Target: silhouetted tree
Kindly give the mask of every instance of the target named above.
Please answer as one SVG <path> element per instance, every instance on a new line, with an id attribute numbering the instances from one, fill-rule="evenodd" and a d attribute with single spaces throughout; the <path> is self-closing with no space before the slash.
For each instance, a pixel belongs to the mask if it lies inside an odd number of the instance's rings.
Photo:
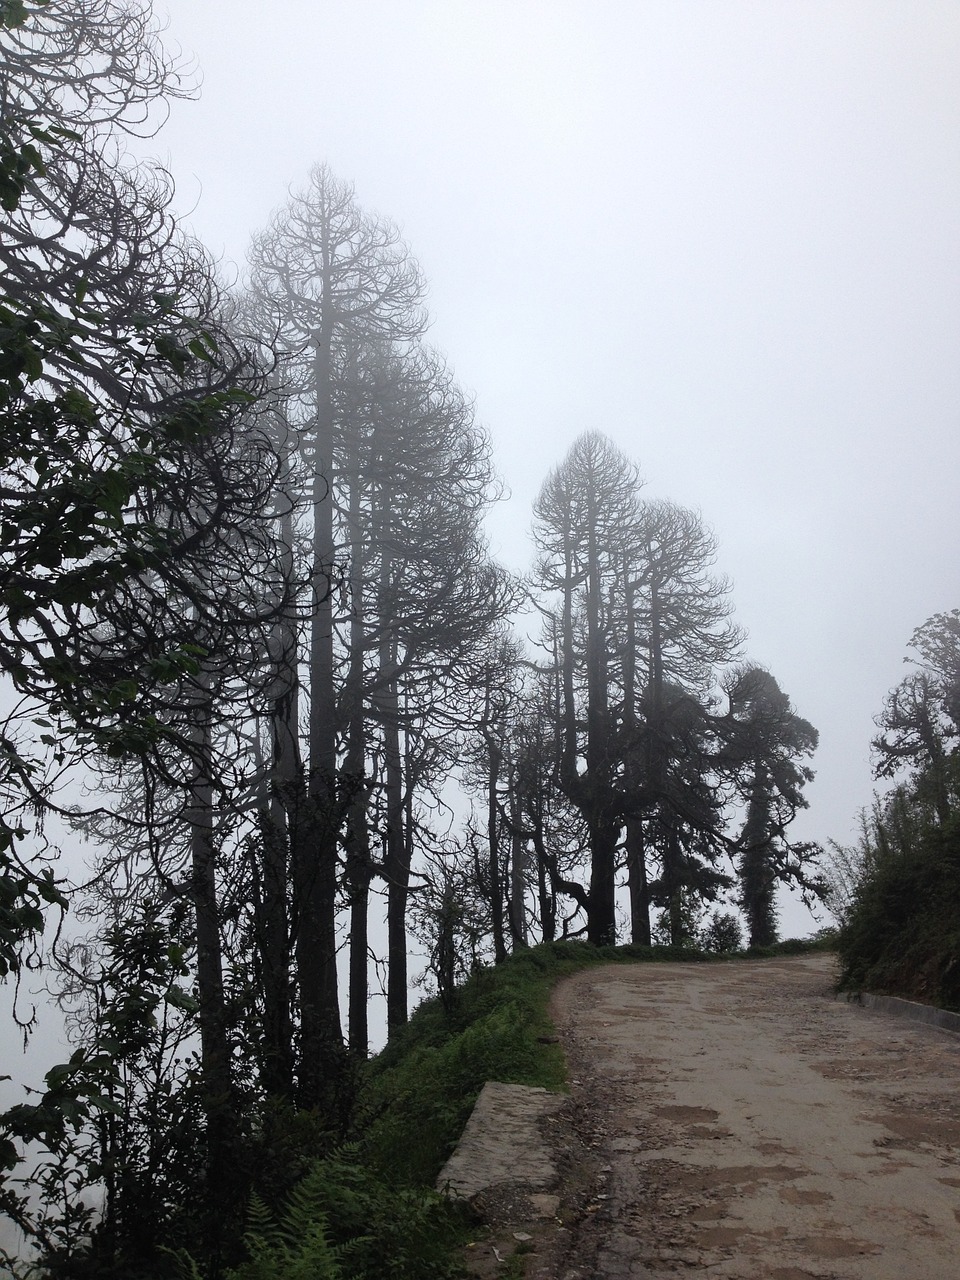
<path id="1" fill-rule="evenodd" d="M 771 674 L 758 666 L 733 670 L 726 682 L 731 723 L 724 724 L 723 766 L 735 780 L 741 800 L 746 801 L 747 814 L 739 842 L 740 902 L 747 920 L 750 946 L 768 946 L 777 939 L 776 887 L 781 883 L 794 885 L 819 897 L 823 888 L 816 869 L 819 847 L 805 843 L 791 844 L 786 834 L 799 809 L 808 805 L 803 790 L 814 774 L 802 761 L 814 753 L 819 739 L 815 729 L 796 713 L 790 701 Z"/>
<path id="2" fill-rule="evenodd" d="M 577 440 L 564 463 L 549 476 L 535 507 L 539 584 L 554 595 L 544 603 L 545 678 L 552 669 L 554 685 L 541 685 L 540 706 L 551 709 L 554 745 L 542 786 L 557 786 L 584 819 L 592 853 L 589 891 L 552 872 L 555 884 L 586 909 L 588 938 L 596 942 L 613 940 L 615 877 L 621 860 L 626 864 L 634 940 L 650 941 L 650 906 L 661 906 L 675 942 L 687 934 L 683 906 L 693 898 L 711 900 L 734 882 L 721 868 L 721 858 L 739 847 L 727 830 L 731 808 L 756 793 L 754 767 L 769 781 L 769 824 L 778 837 L 802 801 L 801 787 L 810 774 L 794 763 L 816 745 L 813 729 L 795 717 L 770 677 L 731 671 L 743 637 L 732 621 L 728 584 L 712 572 L 716 543 L 697 514 L 664 501 L 641 503 L 636 469 L 603 437 L 591 432 Z M 804 880 L 800 846 L 774 861 L 777 878 Z"/>
<path id="3" fill-rule="evenodd" d="M 910 646 L 920 657 L 912 660 L 918 668 L 907 676 L 889 693 L 877 723 L 882 732 L 872 742 L 877 778 L 894 778 L 906 767 L 913 767 L 915 783 L 921 792 L 929 795 L 941 824 L 946 823 L 956 802 L 960 781 L 956 776 L 954 742 L 960 738 L 960 610 L 932 616 L 912 634 Z"/>
<path id="4" fill-rule="evenodd" d="M 350 433 L 345 428 L 342 399 L 358 349 L 365 344 L 401 343 L 417 336 L 425 324 L 419 306 L 422 289 L 419 273 L 394 228 L 361 212 L 350 189 L 321 165 L 311 172 L 309 184 L 274 215 L 268 228 L 254 239 L 251 251 L 251 288 L 262 312 L 275 320 L 275 345 L 289 412 L 299 428 L 312 473 L 312 593 L 308 667 L 309 731 L 306 759 L 308 801 L 292 870 L 296 902 L 300 1019 L 300 1097 L 305 1104 L 317 1104 L 323 1097 L 325 1070 L 335 1072 L 342 1039 L 336 969 L 336 899 L 338 875 L 338 839 L 343 810 L 338 788 L 338 720 L 333 597 L 340 574 L 335 526 L 335 503 L 338 481 L 337 453 Z"/>
<path id="5" fill-rule="evenodd" d="M 616 853 L 623 812 L 615 727 L 610 702 L 610 664 L 614 656 L 609 602 L 620 568 L 637 534 L 639 481 L 635 467 L 601 434 L 593 432 L 578 437 L 563 463 L 549 475 L 535 503 L 535 537 L 540 554 L 536 576 L 543 590 L 559 593 L 554 629 L 560 678 L 560 741 L 557 783 L 582 814 L 590 832 L 591 872 L 588 906 L 588 938 L 595 943 L 609 943 L 615 939 L 615 886 Z"/>
<path id="6" fill-rule="evenodd" d="M 215 812 L 223 754 L 216 740 L 226 687 L 241 688 L 244 708 L 263 668 L 264 632 L 287 594 L 266 517 L 277 470 L 272 442 L 249 415 L 262 378 L 234 338 L 228 303 L 208 256 L 181 233 L 169 209 L 173 186 L 159 167 L 125 164 L 118 136 L 143 127 L 181 87 L 175 69 L 155 43 L 149 6 L 124 6 L 105 0 L 2 6 L 2 124 L 2 361 L 0 365 L 0 570 L 5 608 L 0 620 L 0 666 L 21 699 L 3 724 L 3 824 L 0 834 L 5 971 L 19 967 L 24 937 L 42 929 L 42 903 L 66 904 L 52 873 L 18 852 L 23 812 L 53 805 L 44 756 L 60 769 L 112 760 L 121 771 L 141 773 L 143 809 L 124 815 L 134 828 L 151 822 L 151 798 L 159 789 L 177 797 L 171 819 L 189 834 L 192 863 L 185 885 L 201 1040 L 200 1090 L 210 1248 L 216 1254 L 247 1194 L 232 1177 L 231 1053 L 226 1034 Z M 17 1158 L 12 1139 L 39 1136 L 57 1144 L 73 1125 L 93 1124 L 105 1090 L 117 1084 L 119 1061 L 108 1035 L 58 1073 L 38 1103 L 5 1113 L 0 1153 L 6 1168 Z"/>

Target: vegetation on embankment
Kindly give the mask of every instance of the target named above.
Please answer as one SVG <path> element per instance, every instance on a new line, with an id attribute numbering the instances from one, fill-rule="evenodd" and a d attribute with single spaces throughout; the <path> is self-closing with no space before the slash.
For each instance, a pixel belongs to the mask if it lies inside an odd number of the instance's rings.
<path id="1" fill-rule="evenodd" d="M 410 1022 L 371 1063 L 361 1095 L 360 1126 L 365 1134 L 362 1150 L 374 1166 L 412 1185 L 432 1183 L 457 1140 L 483 1085 L 488 1079 L 560 1090 L 565 1087 L 565 1063 L 559 1045 L 555 1042 L 548 1010 L 550 994 L 556 981 L 590 965 L 618 962 L 717 959 L 715 955 L 691 948 L 659 947 L 596 947 L 586 942 L 553 942 L 518 951 L 498 966 L 480 968 L 457 990 L 448 1010 L 437 1000 L 427 1001 L 416 1010 Z"/>
<path id="2" fill-rule="evenodd" d="M 860 840 L 852 849 L 833 845 L 831 907 L 842 923 L 839 938 L 840 988 L 896 995 L 960 1011 L 960 609 L 930 617 L 910 638 L 912 670 L 889 694 L 877 723 L 881 732 L 872 742 L 877 777 L 893 779 L 897 785 L 862 816 Z"/>
<path id="3" fill-rule="evenodd" d="M 861 839 L 862 871 L 839 937 L 840 989 L 896 995 L 960 1012 L 960 820 L 955 819 L 945 826 L 927 820 L 901 796 L 874 814 Z"/>
<path id="4" fill-rule="evenodd" d="M 557 981 L 585 968 L 609 963 L 704 962 L 751 958 L 743 951 L 720 954 L 691 947 L 600 947 L 568 940 L 520 950 L 499 965 L 479 968 L 446 1002 L 427 1000 L 378 1056 L 360 1067 L 351 1119 L 345 1134 L 333 1136 L 309 1113 L 280 1108 L 264 1115 L 260 1133 L 250 1136 L 256 1147 L 255 1191 L 248 1212 L 243 1246 L 216 1271 L 221 1280 L 433 1280 L 451 1280 L 460 1274 L 459 1253 L 467 1228 L 461 1211 L 434 1190 L 437 1175 L 455 1145 L 483 1085 L 490 1079 L 562 1090 L 567 1086 L 565 1061 L 549 1016 L 550 994 Z M 49 1261 L 43 1275 L 55 1280 L 209 1280 L 215 1273 L 173 1235 L 169 1254 L 127 1260 L 121 1272 L 89 1253 Z M 792 954 L 829 946 L 829 939 L 788 941 L 764 950 L 764 954 Z"/>
<path id="5" fill-rule="evenodd" d="M 587 943 L 566 941 L 544 944 L 517 952 L 498 966 L 481 968 L 458 989 L 453 1007 L 445 1011 L 438 1000 L 427 1001 L 417 1009 L 407 1027 L 371 1063 L 362 1094 L 361 1125 L 365 1132 L 364 1151 L 374 1165 L 413 1185 L 431 1183 L 454 1146 L 483 1084 L 490 1080 L 562 1089 L 566 1081 L 563 1055 L 553 1036 L 548 1009 L 550 994 L 558 979 L 597 964 L 676 961 L 705 962 L 723 959 L 716 953 L 695 948 L 627 946 L 596 947 Z M 759 951 L 728 953 L 740 959 L 834 949 L 833 934 L 810 939 L 790 939 Z"/>

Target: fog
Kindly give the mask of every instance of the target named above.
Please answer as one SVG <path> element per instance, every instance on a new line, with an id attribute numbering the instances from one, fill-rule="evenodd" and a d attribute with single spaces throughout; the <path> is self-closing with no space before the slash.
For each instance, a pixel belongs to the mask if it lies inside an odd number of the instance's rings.
<path id="1" fill-rule="evenodd" d="M 515 570 L 530 565 L 530 505 L 546 473 L 583 429 L 599 428 L 642 465 L 650 493 L 699 509 L 719 540 L 718 570 L 729 575 L 750 658 L 768 666 L 821 735 L 810 808 L 796 825 L 804 838 L 848 840 L 873 789 L 868 745 L 885 692 L 899 679 L 906 644 L 915 626 L 960 602 L 957 499 L 960 308 L 960 12 L 953 3 L 816 2 L 452 3 L 448 0 L 315 5 L 279 0 L 268 14 L 250 0 L 231 4 L 229 22 L 213 0 L 163 0 L 168 42 L 203 72 L 199 101 L 178 103 L 155 148 L 174 174 L 188 223 L 237 275 L 249 236 L 318 160 L 355 185 L 361 206 L 397 221 L 430 281 L 431 338 L 474 394 L 510 495 L 489 521 L 494 552 Z"/>

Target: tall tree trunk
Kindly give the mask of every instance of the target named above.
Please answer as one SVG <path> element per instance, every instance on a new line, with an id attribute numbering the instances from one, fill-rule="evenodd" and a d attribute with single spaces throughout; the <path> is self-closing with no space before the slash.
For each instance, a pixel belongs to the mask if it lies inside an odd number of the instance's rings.
<path id="1" fill-rule="evenodd" d="M 378 706 L 381 725 L 384 759 L 385 828 L 383 865 L 387 888 L 387 1015 L 388 1035 L 407 1022 L 407 956 L 406 911 L 409 880 L 404 829 L 403 760 L 401 752 L 397 641 L 387 626 L 381 626 L 378 659 Z M 378 617 L 384 619 L 391 616 L 392 562 L 383 537 L 378 602 Z"/>
<path id="2" fill-rule="evenodd" d="M 287 874 L 289 848 L 285 814 L 278 801 L 261 810 L 262 854 L 260 896 L 256 912 L 257 942 L 263 1003 L 263 1088 L 269 1096 L 291 1099 L 293 1090 L 293 1033 L 291 1013 L 290 942 L 287 914 L 288 907 Z"/>
<path id="3" fill-rule="evenodd" d="M 193 772 L 189 800 L 185 816 L 190 831 L 191 889 L 195 909 L 202 1099 L 206 1129 L 206 1194 L 212 1255 L 216 1265 L 225 1244 L 237 1227 L 237 1218 L 242 1209 L 242 1193 L 237 1174 L 236 1147 L 236 1115 L 230 1066 L 231 1060 L 224 992 L 218 897 L 216 879 L 212 763 L 212 699 L 207 678 L 201 675 L 192 728 Z"/>
<path id="4" fill-rule="evenodd" d="M 369 1044 L 368 1025 L 368 910 L 371 875 L 368 815 L 368 790 L 365 773 L 366 745 L 364 693 L 365 633 L 363 611 L 363 591 L 365 560 L 361 519 L 359 485 L 355 479 L 351 486 L 348 518 L 351 553 L 351 579 L 350 660 L 345 697 L 349 719 L 347 749 L 342 771 L 343 783 L 346 789 L 347 825 L 345 839 L 346 878 L 350 907 L 349 991 L 348 998 L 348 1041 L 350 1052 L 361 1058 L 367 1057 Z"/>
<path id="5" fill-rule="evenodd" d="M 495 963 L 501 963 L 507 956 L 503 927 L 504 903 L 501 867 L 498 801 L 498 788 L 502 753 L 492 731 L 487 727 L 484 734 L 487 746 L 487 807 L 488 873 L 492 931 Z M 487 708 L 489 713 L 490 702 L 488 689 Z"/>
<path id="6" fill-rule="evenodd" d="M 299 911 L 297 946 L 301 1025 L 299 1093 L 302 1105 L 316 1108 L 324 1103 L 325 1089 L 336 1087 L 343 1047 L 339 1005 L 336 954 L 336 895 L 338 868 L 339 813 L 337 791 L 336 706 L 334 655 L 332 579 L 335 557 L 333 514 L 333 448 L 334 428 L 331 389 L 331 322 L 327 319 L 315 336 L 316 420 L 313 492 L 314 527 L 313 531 L 312 620 L 310 640 L 310 691 L 308 805 L 309 837 L 298 852 L 294 883 Z M 323 281 L 325 297 L 330 293 L 329 275 Z"/>
<path id="7" fill-rule="evenodd" d="M 406 1024 L 408 1012 L 406 911 L 409 885 L 409 865 L 407 861 L 407 845 L 404 824 L 403 768 L 397 710 L 397 692 L 395 678 L 390 689 L 395 709 L 394 719 L 384 725 L 385 783 L 386 805 L 385 857 L 384 862 L 387 881 L 387 927 L 388 939 L 387 1012 L 388 1034 Z"/>
<path id="8" fill-rule="evenodd" d="M 594 495 L 591 487 L 588 497 L 586 608 L 587 620 L 587 774 L 589 781 L 586 810 L 591 848 L 591 881 L 589 895 L 588 940 L 598 945 L 611 945 L 616 943 L 615 886 L 615 860 L 620 824 L 613 807 L 607 655 L 602 619 L 601 578 L 597 540 L 597 513 L 594 508 Z"/>
<path id="9" fill-rule="evenodd" d="M 348 845 L 346 871 L 350 908 L 349 999 L 348 1045 L 351 1053 L 365 1059 L 369 1050 L 368 1011 L 368 969 L 369 943 L 368 939 L 369 889 L 372 876 L 370 862 L 365 787 L 359 787 L 360 794 L 354 795 L 348 813 Z"/>
<path id="10" fill-rule="evenodd" d="M 683 946 L 685 942 L 685 926 L 683 906 L 683 885 L 680 861 L 680 842 L 675 817 L 671 814 L 668 818 L 668 826 L 663 852 L 663 879 L 667 901 L 670 941 L 673 946 Z"/>
<path id="11" fill-rule="evenodd" d="M 534 835 L 534 843 L 537 860 L 537 875 L 539 910 L 542 942 L 553 942 L 556 936 L 556 897 L 552 884 L 548 882 L 548 868 L 542 829 Z"/>
<path id="12" fill-rule="evenodd" d="M 509 782 L 508 801 L 510 812 L 510 878 L 509 921 L 512 947 L 514 951 L 528 946 L 526 902 L 527 846 L 522 829 L 517 794 L 516 766 L 511 763 L 509 770 Z"/>
<path id="13" fill-rule="evenodd" d="M 288 882 L 292 852 L 300 846 L 304 793 L 299 738 L 298 634 L 293 601 L 274 629 L 271 641 L 271 659 L 275 674 L 269 694 L 270 761 L 266 791 L 261 808 L 261 828 L 263 845 L 260 900 L 256 923 L 264 1010 L 263 1086 L 268 1095 L 291 1100 L 293 1092 L 293 1033 L 291 1009 L 291 947 Z M 288 504 L 280 516 L 280 539 L 283 550 L 283 575 L 288 584 L 293 582 L 293 508 Z M 284 465 L 280 478 L 281 491 L 288 475 L 286 439 L 280 445 Z"/>
<path id="14" fill-rule="evenodd" d="M 769 783 L 767 772 L 760 762 L 756 762 L 747 814 L 742 835 L 743 847 L 739 862 L 740 885 L 740 902 L 747 920 L 750 947 L 772 946 L 778 939 L 776 901 L 776 877 L 773 864 L 775 852 L 771 836 Z"/>
<path id="15" fill-rule="evenodd" d="M 625 823 L 625 840 L 631 922 L 631 940 L 636 945 L 651 946 L 650 908 L 643 821 L 640 815 L 641 753 L 637 702 L 636 655 L 638 642 L 635 604 L 629 562 L 623 565 L 623 589 L 626 611 L 626 639 L 623 668 L 624 708 L 624 737 L 626 745 L 624 768 L 626 789 L 633 811 L 628 813 Z"/>
<path id="16" fill-rule="evenodd" d="M 626 820 L 626 846 L 628 881 L 631 917 L 631 940 L 635 945 L 651 946 L 650 899 L 646 869 L 643 821 L 638 818 L 631 817 Z"/>
<path id="17" fill-rule="evenodd" d="M 587 940 L 596 945 L 614 945 L 616 941 L 615 887 L 616 851 L 618 832 L 602 816 L 596 823 L 590 822 L 591 866 Z"/>

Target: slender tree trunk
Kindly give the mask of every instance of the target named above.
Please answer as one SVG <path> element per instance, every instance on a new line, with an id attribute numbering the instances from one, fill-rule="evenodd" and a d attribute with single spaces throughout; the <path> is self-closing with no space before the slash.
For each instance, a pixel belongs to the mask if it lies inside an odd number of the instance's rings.
<path id="1" fill-rule="evenodd" d="M 401 750 L 397 642 L 389 629 L 381 623 L 378 662 L 378 702 L 383 746 L 385 819 L 383 867 L 387 886 L 387 1013 L 388 1035 L 407 1022 L 407 957 L 406 912 L 410 868 L 406 865 L 403 788 L 403 760 Z M 392 562 L 385 545 L 381 553 L 378 615 L 381 620 L 391 616 Z"/>
<path id="2" fill-rule="evenodd" d="M 203 1110 L 206 1126 L 206 1197 L 210 1220 L 211 1251 L 215 1264 L 236 1226 L 242 1207 L 242 1192 L 237 1174 L 236 1111 L 230 1067 L 231 1058 L 226 1015 L 216 870 L 212 766 L 212 699 L 206 677 L 200 676 L 201 687 L 194 710 L 192 741 L 194 760 L 189 802 L 185 817 L 190 831 L 191 887 L 195 911 L 197 957 L 196 961 Z"/>
<path id="3" fill-rule="evenodd" d="M 333 513 L 333 410 L 331 392 L 331 327 L 329 322 L 316 333 L 316 426 L 313 492 L 313 613 L 310 640 L 310 689 L 308 807 L 309 837 L 299 851 L 295 873 L 295 888 L 299 911 L 297 950 L 301 1019 L 299 1098 L 304 1106 L 315 1107 L 323 1104 L 325 1087 L 336 1087 L 343 1046 L 339 1006 L 336 955 L 336 894 L 338 870 L 339 809 L 337 791 L 336 704 L 334 657 L 332 578 L 335 560 Z M 324 291 L 329 295 L 330 279 L 323 280 Z"/>
<path id="4" fill-rule="evenodd" d="M 534 839 L 537 861 L 538 897 L 542 942 L 552 942 L 556 935 L 556 898 L 551 884 L 548 883 L 548 870 L 541 831 Z"/>
<path id="5" fill-rule="evenodd" d="M 680 842 L 675 820 L 671 814 L 668 820 L 668 829 L 664 846 L 663 859 L 663 877 L 667 901 L 670 941 L 673 946 L 684 946 L 685 938 L 683 907 L 683 884 L 680 863 Z"/>
<path id="6" fill-rule="evenodd" d="M 587 899 L 587 939 L 598 945 L 613 944 L 616 939 L 614 861 L 618 830 L 607 816 L 609 798 L 605 784 L 607 761 L 606 673 L 602 663 L 595 542 L 595 532 L 591 528 L 587 578 L 587 708 L 586 777 L 578 772 L 577 715 L 574 686 L 574 651 L 573 606 L 574 577 L 572 551 L 567 548 L 561 626 L 561 703 L 563 711 L 563 746 L 561 758 L 561 782 L 564 790 L 587 819 L 591 848 L 591 881 Z"/>
<path id="7" fill-rule="evenodd" d="M 270 764 L 266 791 L 260 811 L 263 847 L 257 933 L 264 1011 L 263 1086 L 268 1095 L 289 1099 L 293 1098 L 293 1044 L 291 976 L 291 945 L 288 884 L 292 851 L 299 847 L 304 796 L 299 737 L 298 633 L 292 604 L 273 630 L 271 649 L 275 676 L 269 695 Z M 283 572 L 286 583 L 293 581 L 293 509 L 288 505 L 280 516 L 280 536 L 283 549 Z M 287 446 L 285 440 L 280 445 L 285 464 L 281 476 L 281 488 L 287 477 Z"/>
<path id="8" fill-rule="evenodd" d="M 400 799 L 396 826 L 393 832 L 394 856 L 388 871 L 388 1034 L 404 1025 L 408 1018 L 408 984 L 406 920 L 413 849 L 413 792 L 414 782 L 409 737 L 407 732 L 402 758 L 400 754 L 398 736 L 396 796 Z"/>
<path id="9" fill-rule="evenodd" d="M 618 832 L 602 819 L 590 828 L 591 856 L 591 877 L 589 893 L 588 928 L 588 941 L 597 945 L 614 945 L 616 941 L 615 884 L 616 851 Z"/>
<path id="10" fill-rule="evenodd" d="M 291 1013 L 290 968 L 290 942 L 287 915 L 288 904 L 287 883 L 288 841 L 284 814 L 277 802 L 262 811 L 261 825 L 262 851 L 260 898 L 256 921 L 263 1003 L 263 1088 L 269 1096 L 291 1099 L 293 1090 L 293 1033 Z"/>
<path id="11" fill-rule="evenodd" d="M 407 1022 L 407 955 L 406 910 L 409 881 L 409 867 L 406 863 L 406 843 L 404 826 L 403 772 L 399 727 L 395 718 L 392 724 L 386 724 L 384 730 L 385 778 L 386 807 L 385 866 L 387 881 L 388 976 L 387 983 L 387 1011 L 388 1031 L 394 1031 Z M 392 690 L 393 700 L 397 703 L 395 681 Z"/>
<path id="12" fill-rule="evenodd" d="M 636 945 L 651 946 L 650 908 L 643 821 L 640 815 L 640 770 L 641 750 L 637 710 L 636 663 L 637 641 L 636 613 L 629 562 L 623 566 L 623 587 L 626 610 L 626 640 L 623 669 L 624 705 L 624 735 L 626 746 L 624 769 L 627 793 L 634 808 L 627 816 L 625 824 L 625 840 L 631 920 L 631 940 Z"/>
<path id="13" fill-rule="evenodd" d="M 487 748 L 487 819 L 488 853 L 488 875 L 490 894 L 491 920 L 495 963 L 501 963 L 507 956 L 504 936 L 503 919 L 503 908 L 504 904 L 501 865 L 497 795 L 502 757 L 502 753 L 489 727 L 485 732 Z M 487 709 L 489 713 L 489 691 Z"/>
<path id="14" fill-rule="evenodd" d="M 631 939 L 635 945 L 651 946 L 650 899 L 646 869 L 643 821 L 637 818 L 628 818 L 626 824 L 626 846 L 628 881 L 631 915 Z"/>
<path id="15" fill-rule="evenodd" d="M 365 562 L 358 483 L 354 480 L 351 489 L 349 508 L 349 532 L 351 551 L 351 582 L 350 662 L 345 697 L 349 716 L 347 749 L 342 774 L 347 793 L 347 827 L 345 839 L 346 877 L 350 906 L 350 924 L 348 1041 L 350 1052 L 364 1059 L 368 1052 L 368 911 L 371 874 L 367 805 L 368 791 L 365 774 L 366 745 L 364 691 L 365 631 L 363 612 L 363 589 Z"/>
<path id="16" fill-rule="evenodd" d="M 365 795 L 356 798 L 351 805 L 349 819 L 349 846 L 347 858 L 347 877 L 350 903 L 349 1008 L 349 1050 L 358 1057 L 365 1058 L 369 1050 L 368 1015 L 368 967 L 369 945 L 368 937 L 369 895 L 371 872 Z"/>
<path id="17" fill-rule="evenodd" d="M 563 741 L 561 759 L 561 780 L 570 797 L 575 799 L 576 785 L 578 779 L 577 760 L 578 755 L 577 728 L 578 723 L 574 684 L 575 659 L 573 629 L 573 603 L 574 581 L 572 553 L 568 547 L 566 553 L 560 643 L 561 679 L 558 700 L 562 710 Z"/>
<path id="18" fill-rule="evenodd" d="M 588 522 L 586 603 L 587 623 L 587 773 L 589 781 L 586 809 L 591 847 L 591 876 L 588 919 L 588 940 L 598 945 L 611 945 L 616 943 L 615 886 L 615 861 L 619 830 L 619 816 L 613 812 L 606 648 L 602 621 L 601 579 L 597 541 L 597 514 L 593 507 L 592 489 L 588 494 Z"/>
<path id="19" fill-rule="evenodd" d="M 526 902 L 527 857 L 526 840 L 521 829 L 521 821 L 517 797 L 517 786 L 516 767 L 511 764 L 508 800 L 510 811 L 510 900 L 509 919 L 512 947 L 514 951 L 528 946 Z"/>
<path id="20" fill-rule="evenodd" d="M 443 1009 L 449 1014 L 455 1009 L 457 1001 L 456 980 L 456 946 L 455 929 L 458 916 L 458 907 L 452 885 L 446 884 L 443 889 L 441 900 L 436 913 L 436 941 L 432 959 L 439 995 Z"/>

